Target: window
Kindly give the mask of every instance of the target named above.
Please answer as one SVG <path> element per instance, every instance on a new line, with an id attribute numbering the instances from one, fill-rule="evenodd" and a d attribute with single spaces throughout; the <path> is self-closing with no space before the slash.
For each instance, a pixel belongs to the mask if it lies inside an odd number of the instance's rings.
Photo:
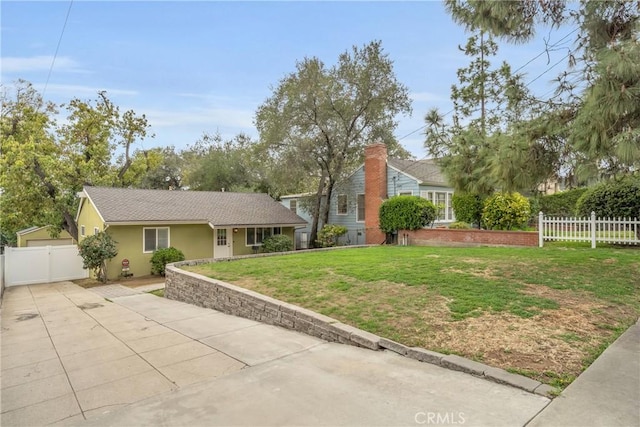
<path id="1" fill-rule="evenodd" d="M 436 221 L 455 221 L 454 213 L 452 206 L 452 200 L 453 192 L 420 191 L 420 197 L 425 198 L 435 204 L 437 209 L 437 215 Z"/>
<path id="2" fill-rule="evenodd" d="M 85 230 L 85 226 L 83 225 L 81 225 L 80 230 L 80 235 L 84 237 L 86 234 Z"/>
<path id="3" fill-rule="evenodd" d="M 347 195 L 343 194 L 339 194 L 337 200 L 337 214 L 340 215 L 346 215 L 347 213 L 348 202 Z"/>
<path id="4" fill-rule="evenodd" d="M 364 222 L 365 220 L 365 195 L 363 194 L 358 194 L 357 197 L 357 216 L 356 221 L 360 222 Z"/>
<path id="5" fill-rule="evenodd" d="M 257 246 L 262 245 L 264 239 L 276 234 L 281 234 L 281 227 L 263 227 L 259 228 L 247 228 L 246 233 L 246 246 Z"/>
<path id="6" fill-rule="evenodd" d="M 167 248 L 169 247 L 169 230 L 168 226 L 163 228 L 143 228 L 143 252 L 147 253 L 152 252 L 158 249 Z"/>
<path id="7" fill-rule="evenodd" d="M 227 229 L 225 228 L 220 228 L 216 230 L 216 242 L 217 246 L 226 246 L 227 244 Z"/>
<path id="8" fill-rule="evenodd" d="M 401 191 L 397 194 L 402 196 L 402 195 L 406 196 L 406 195 L 410 196 L 414 194 L 413 193 L 410 189 L 409 191 Z"/>
<path id="9" fill-rule="evenodd" d="M 290 200 L 289 203 L 289 208 L 292 212 L 297 214 L 297 200 Z"/>
<path id="10" fill-rule="evenodd" d="M 97 235 L 99 232 L 100 231 L 98 227 L 94 227 L 94 235 Z"/>

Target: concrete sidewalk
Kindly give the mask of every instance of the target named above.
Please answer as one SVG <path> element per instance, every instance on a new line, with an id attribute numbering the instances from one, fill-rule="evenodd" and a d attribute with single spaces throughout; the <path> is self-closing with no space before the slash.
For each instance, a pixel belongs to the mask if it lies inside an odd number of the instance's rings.
<path id="1" fill-rule="evenodd" d="M 119 290 L 111 288 L 109 302 L 101 295 L 68 282 L 55 284 L 15 287 L 6 290 L 2 307 L 2 409 L 1 422 L 3 426 L 62 424 L 73 425 L 384 425 L 447 424 L 523 426 L 549 403 L 549 399 L 459 372 L 405 358 L 390 352 L 378 352 L 332 343 L 294 332 L 147 294 L 112 296 Z"/>

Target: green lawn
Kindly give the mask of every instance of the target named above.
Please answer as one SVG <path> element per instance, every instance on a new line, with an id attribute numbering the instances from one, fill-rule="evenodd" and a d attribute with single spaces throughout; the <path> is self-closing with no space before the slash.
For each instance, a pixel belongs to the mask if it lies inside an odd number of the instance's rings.
<path id="1" fill-rule="evenodd" d="M 301 253 L 279 257 L 258 258 L 197 266 L 188 269 L 225 281 L 328 315 L 343 322 L 403 343 L 446 353 L 455 353 L 520 373 L 560 386 L 567 384 L 640 315 L 640 250 L 634 249 L 561 247 L 555 245 L 543 248 L 488 248 L 380 247 Z"/>

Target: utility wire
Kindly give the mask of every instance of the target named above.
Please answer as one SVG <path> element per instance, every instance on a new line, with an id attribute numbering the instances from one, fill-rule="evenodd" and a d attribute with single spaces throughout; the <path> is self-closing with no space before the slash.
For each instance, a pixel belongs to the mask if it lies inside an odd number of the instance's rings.
<path id="1" fill-rule="evenodd" d="M 47 77 L 42 94 L 43 100 L 45 95 L 50 79 L 57 57 L 63 36 L 64 35 L 68 20 L 73 3 L 73 0 L 71 0 L 68 7 L 64 22 L 57 44 L 50 68 L 49 69 Z"/>
<path id="2" fill-rule="evenodd" d="M 514 74 L 521 70 L 546 53 L 552 48 L 557 47 L 561 43 L 567 38 L 579 30 L 576 28 L 564 36 L 559 40 L 553 44 L 547 47 L 540 53 L 534 57 L 514 71 Z M 567 58 L 570 55 L 568 54 L 557 62 L 548 68 L 542 73 L 526 84 L 525 87 L 527 87 L 552 69 Z M 429 125 L 425 124 L 398 139 L 400 141 L 422 130 Z M 443 118 L 455 111 L 455 107 L 451 109 L 442 115 Z"/>

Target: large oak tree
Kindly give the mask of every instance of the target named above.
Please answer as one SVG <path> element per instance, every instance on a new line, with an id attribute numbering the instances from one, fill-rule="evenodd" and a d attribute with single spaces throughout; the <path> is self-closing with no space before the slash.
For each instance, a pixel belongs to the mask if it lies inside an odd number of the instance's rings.
<path id="1" fill-rule="evenodd" d="M 255 122 L 260 134 L 260 143 L 280 181 L 281 192 L 312 190 L 306 186 L 315 185 L 315 194 L 310 212 L 313 218 L 310 241 L 315 243 L 318 227 L 328 221 L 329 203 L 322 203 L 323 197 L 330 201 L 335 184 L 362 161 L 363 148 L 367 144 L 381 141 L 387 144 L 390 153 L 407 157 L 408 153 L 400 147 L 392 134 L 397 125 L 396 116 L 412 112 L 407 88 L 397 80 L 393 70 L 393 62 L 383 50 L 380 42 L 376 41 L 361 47 L 354 47 L 340 55 L 336 64 L 328 67 L 317 57 L 306 58 L 296 64 L 296 70 L 282 79 L 271 95 L 258 109 Z"/>

